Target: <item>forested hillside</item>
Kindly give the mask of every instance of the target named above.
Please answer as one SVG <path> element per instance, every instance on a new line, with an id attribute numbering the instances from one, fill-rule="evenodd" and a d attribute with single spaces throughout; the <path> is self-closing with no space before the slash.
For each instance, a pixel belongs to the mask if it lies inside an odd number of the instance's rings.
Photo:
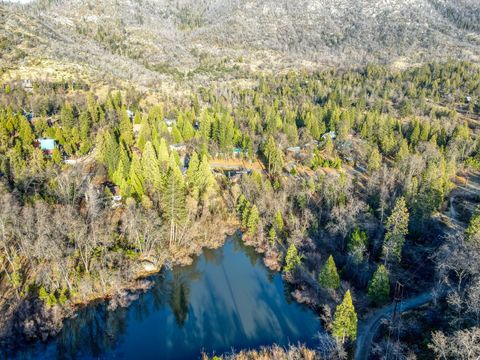
<path id="1" fill-rule="evenodd" d="M 294 298 L 317 309 L 337 345 L 332 350 L 339 356 L 353 347 L 357 334 L 357 322 L 371 309 L 392 301 L 394 283 L 400 281 L 411 296 L 442 282 L 441 288 L 451 288 L 447 300 L 434 309 L 438 318 L 420 328 L 427 336 L 422 344 L 406 336 L 402 341 L 416 344 L 414 349 L 397 342 L 395 350 L 406 355 L 440 352 L 444 343 L 460 341 L 457 353 L 462 352 L 459 330 L 474 336 L 479 327 L 476 302 L 480 269 L 471 254 L 478 253 L 478 216 L 475 197 L 450 219 L 441 214 L 449 207 L 449 197 L 462 175 L 474 174 L 480 167 L 478 128 L 480 109 L 480 70 L 476 64 L 455 61 L 425 65 L 400 71 L 372 64 L 359 70 L 330 70 L 257 77 L 253 88 L 200 88 L 185 99 L 167 101 L 151 106 L 140 92 L 111 90 L 103 99 L 92 92 L 88 83 L 36 81 L 30 86 L 15 80 L 3 83 L 0 98 L 0 174 L 1 184 L 0 229 L 2 313 L 5 319 L 1 331 L 5 346 L 11 338 L 29 340 L 54 334 L 72 305 L 119 292 L 120 288 L 134 286 L 137 276 L 172 263 L 182 263 L 204 246 L 220 246 L 225 233 L 242 228 L 245 241 L 263 253 L 266 265 L 281 272 L 292 285 Z M 377 356 L 388 350 L 388 339 L 380 339 Z M 406 335 L 418 331 L 420 324 L 404 329 Z M 233 173 L 218 164 L 235 164 Z"/>
<path id="2" fill-rule="evenodd" d="M 203 249 L 221 247 L 230 234 L 254 256 L 244 256 L 252 266 L 259 258 L 265 278 L 289 305 L 301 303 L 326 331 L 309 336 L 319 345 L 312 348 L 289 342 L 264 348 L 240 349 L 213 359 L 364 359 L 478 359 L 480 355 L 480 141 L 480 3 L 476 0 L 65 0 L 35 0 L 24 2 L 0 0 L 0 317 L 0 357 L 12 358 L 20 349 L 54 337 L 81 306 L 105 300 L 105 311 L 126 306 L 154 284 L 153 274 L 160 277 L 195 261 Z M 179 328 L 182 332 L 189 309 L 189 288 L 172 276 L 154 305 L 181 309 Z M 113 347 L 117 338 L 110 333 L 98 337 Z M 226 280 L 236 309 L 236 324 L 240 316 L 231 283 Z M 92 356 L 103 357 L 97 348 Z"/>
<path id="3" fill-rule="evenodd" d="M 215 0 L 191 1 L 152 0 L 132 1 L 57 1 L 39 0 L 23 6 L 2 4 L 0 14 L 0 70 L 6 71 L 8 76 L 33 76 L 40 78 L 46 73 L 60 77 L 69 77 L 73 74 L 103 83 L 124 82 L 172 91 L 176 81 L 195 82 L 209 82 L 219 79 L 249 78 L 251 72 L 298 68 L 316 69 L 328 66 L 362 66 L 372 61 L 402 67 L 427 61 L 433 58 L 447 60 L 451 58 L 478 61 L 480 42 L 478 24 L 480 10 L 477 0 L 438 0 L 340 1 L 318 0 L 287 1 Z"/>

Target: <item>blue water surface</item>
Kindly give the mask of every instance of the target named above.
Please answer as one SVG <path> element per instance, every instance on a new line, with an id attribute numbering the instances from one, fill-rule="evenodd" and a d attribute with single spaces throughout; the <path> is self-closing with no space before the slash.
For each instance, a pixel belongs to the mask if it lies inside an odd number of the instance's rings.
<path id="1" fill-rule="evenodd" d="M 203 351 L 210 355 L 226 353 L 233 350 L 257 348 L 264 345 L 278 344 L 283 345 L 302 343 L 311 346 L 315 345 L 314 337 L 321 329 L 320 321 L 314 313 L 290 298 L 280 275 L 270 271 L 264 266 L 260 257 L 250 248 L 243 245 L 238 236 L 230 237 L 222 248 L 215 250 L 206 250 L 189 267 L 177 267 L 153 277 L 154 286 L 128 307 L 109 311 L 105 302 L 83 308 L 76 317 L 66 321 L 63 329 L 59 335 L 45 344 L 39 343 L 26 347 L 15 355 L 16 359 L 199 359 Z"/>

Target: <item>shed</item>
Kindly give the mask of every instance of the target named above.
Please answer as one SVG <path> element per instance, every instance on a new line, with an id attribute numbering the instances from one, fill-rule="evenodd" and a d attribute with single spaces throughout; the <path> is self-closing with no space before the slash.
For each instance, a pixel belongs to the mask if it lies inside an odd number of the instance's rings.
<path id="1" fill-rule="evenodd" d="M 336 134 L 335 131 L 331 131 L 329 132 L 328 132 L 322 135 L 322 139 L 325 140 L 328 138 L 326 137 L 331 137 L 329 138 L 334 139 L 336 138 Z"/>
<path id="2" fill-rule="evenodd" d="M 302 149 L 298 146 L 294 146 L 296 147 L 289 147 L 286 149 L 287 153 L 295 154 L 300 152 L 301 150 Z"/>
<path id="3" fill-rule="evenodd" d="M 238 157 L 244 153 L 243 149 L 239 148 L 240 147 L 236 147 L 232 149 L 232 154 L 234 157 Z"/>
<path id="4" fill-rule="evenodd" d="M 186 151 L 186 145 L 181 143 L 177 144 L 171 144 L 169 147 L 171 151 L 175 151 L 180 152 Z"/>
<path id="5" fill-rule="evenodd" d="M 46 154 L 51 155 L 53 152 L 56 146 L 55 141 L 54 139 L 46 138 L 42 138 L 37 140 L 38 147 Z"/>

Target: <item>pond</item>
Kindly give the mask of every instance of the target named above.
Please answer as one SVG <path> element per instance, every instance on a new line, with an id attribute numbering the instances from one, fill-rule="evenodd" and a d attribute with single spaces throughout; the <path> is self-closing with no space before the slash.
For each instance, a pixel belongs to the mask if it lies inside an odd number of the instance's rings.
<path id="1" fill-rule="evenodd" d="M 199 359 L 203 351 L 209 354 L 221 354 L 233 350 L 257 348 L 264 345 L 278 344 L 283 345 L 302 343 L 315 347 L 315 336 L 321 329 L 320 321 L 313 312 L 291 299 L 280 274 L 271 272 L 264 266 L 261 258 L 252 248 L 244 246 L 238 236 L 232 236 L 221 249 L 204 251 L 191 266 L 175 268 L 152 277 L 154 284 L 150 290 L 143 294 L 128 307 L 109 311 L 105 303 L 90 306 L 81 310 L 75 318 L 68 319 L 59 335 L 46 344 L 40 343 L 21 350 L 15 357 L 18 359 Z"/>

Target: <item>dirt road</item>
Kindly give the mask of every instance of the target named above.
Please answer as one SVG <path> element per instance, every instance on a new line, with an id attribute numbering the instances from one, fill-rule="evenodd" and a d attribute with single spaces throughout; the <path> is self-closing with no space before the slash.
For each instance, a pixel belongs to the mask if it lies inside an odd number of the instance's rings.
<path id="1" fill-rule="evenodd" d="M 355 360 L 366 360 L 368 357 L 374 337 L 380 325 L 382 320 L 392 316 L 393 310 L 393 304 L 392 304 L 383 308 L 379 309 L 368 318 L 359 323 L 358 334 L 356 342 Z M 415 297 L 403 301 L 399 312 L 404 312 L 421 306 L 433 300 L 434 294 L 430 291 L 421 294 Z"/>

